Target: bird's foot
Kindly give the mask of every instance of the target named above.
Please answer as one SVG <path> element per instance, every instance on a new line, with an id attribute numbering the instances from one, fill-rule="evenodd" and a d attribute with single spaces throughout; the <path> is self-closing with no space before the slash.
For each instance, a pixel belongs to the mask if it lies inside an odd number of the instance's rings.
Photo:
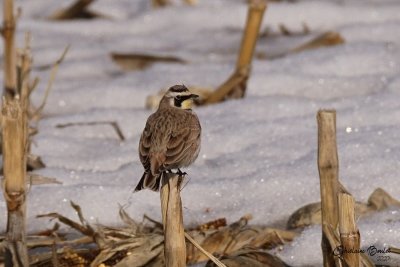
<path id="1" fill-rule="evenodd" d="M 177 174 L 180 176 L 184 176 L 188 174 L 185 172 L 183 172 L 178 168 Z"/>

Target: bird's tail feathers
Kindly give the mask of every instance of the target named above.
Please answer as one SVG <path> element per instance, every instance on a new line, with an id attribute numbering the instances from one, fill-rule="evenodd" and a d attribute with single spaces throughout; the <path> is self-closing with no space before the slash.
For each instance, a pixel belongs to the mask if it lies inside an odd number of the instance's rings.
<path id="1" fill-rule="evenodd" d="M 157 192 L 159 191 L 162 174 L 162 173 L 159 174 L 155 176 L 153 176 L 151 172 L 144 172 L 144 173 L 141 179 L 137 185 L 134 191 L 135 192 L 142 190 L 147 188 L 152 190 L 153 191 Z"/>

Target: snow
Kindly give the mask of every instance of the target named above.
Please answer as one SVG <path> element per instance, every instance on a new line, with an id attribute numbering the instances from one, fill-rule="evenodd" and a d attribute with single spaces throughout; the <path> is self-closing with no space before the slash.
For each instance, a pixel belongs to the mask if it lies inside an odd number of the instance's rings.
<path id="1" fill-rule="evenodd" d="M 337 109 L 337 136 L 341 181 L 358 201 L 366 201 L 375 188 L 381 187 L 396 198 L 400 199 L 400 182 L 398 175 L 400 156 L 399 134 L 400 114 L 400 5 L 394 0 L 373 0 L 304 1 L 270 3 L 261 30 L 269 26 L 275 33 L 281 22 L 294 31 L 301 31 L 303 21 L 311 28 L 311 36 L 267 37 L 258 41 L 257 52 L 274 53 L 292 48 L 325 31 L 338 31 L 346 41 L 344 45 L 307 51 L 272 60 L 254 60 L 246 98 L 195 109 L 202 123 L 202 147 L 198 160 L 188 169 L 189 181 L 182 192 L 185 225 L 191 225 L 222 217 L 231 222 L 248 213 L 253 215 L 252 223 L 283 227 L 291 214 L 301 206 L 320 200 L 317 164 L 317 137 L 316 112 L 323 107 Z M 147 0 L 97 0 L 91 9 L 113 18 L 105 19 L 52 22 L 42 19 L 60 7 L 60 3 L 41 0 L 20 1 L 16 3 L 23 8 L 23 15 L 19 21 L 17 38 L 20 44 L 26 31 L 32 31 L 32 46 L 35 66 L 42 66 L 55 61 L 68 43 L 72 46 L 60 68 L 32 147 L 32 152 L 41 156 L 47 167 L 36 172 L 60 180 L 62 185 L 32 186 L 28 198 L 28 230 L 32 232 L 52 226 L 50 221 L 35 218 L 39 213 L 58 212 L 75 219 L 75 214 L 68 201 L 73 201 L 81 206 L 85 215 L 91 222 L 116 225 L 120 223 L 118 216 L 119 205 L 124 205 L 131 216 L 139 220 L 146 214 L 160 221 L 159 195 L 149 191 L 131 193 L 143 172 L 137 153 L 138 141 L 150 111 L 144 108 L 145 97 L 171 85 L 180 84 L 209 88 L 218 86 L 232 73 L 247 12 L 245 1 L 219 0 L 200 0 L 196 7 L 187 6 L 176 0 L 176 5 L 164 9 L 152 10 Z M 398 210 L 389 210 L 358 221 L 363 247 L 400 246 L 400 224 Z M 322 258 L 320 246 L 321 226 L 313 226 L 304 230 L 295 241 L 274 252 L 291 266 L 321 266 Z M 111 61 L 110 52 L 132 52 L 176 56 L 186 60 L 188 64 L 156 64 L 142 71 L 124 72 Z M 86 126 L 56 127 L 64 123 L 116 121 L 127 139 L 121 142 L 113 128 L 107 124 Z M 50 72 L 37 70 L 33 73 L 42 79 L 33 97 L 36 106 L 41 102 Z M 6 204 L 0 199 L 0 231 L 4 231 L 6 223 Z M 400 263 L 393 253 L 390 264 Z M 62 1 L 65 6 L 72 1 Z"/>

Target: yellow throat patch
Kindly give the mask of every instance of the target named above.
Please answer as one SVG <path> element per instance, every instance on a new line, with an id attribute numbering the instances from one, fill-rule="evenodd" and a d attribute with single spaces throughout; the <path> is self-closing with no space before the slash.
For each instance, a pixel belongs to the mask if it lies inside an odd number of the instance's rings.
<path id="1" fill-rule="evenodd" d="M 193 104 L 193 100 L 191 99 L 188 99 L 184 100 L 181 104 L 181 108 L 184 109 L 192 109 Z"/>

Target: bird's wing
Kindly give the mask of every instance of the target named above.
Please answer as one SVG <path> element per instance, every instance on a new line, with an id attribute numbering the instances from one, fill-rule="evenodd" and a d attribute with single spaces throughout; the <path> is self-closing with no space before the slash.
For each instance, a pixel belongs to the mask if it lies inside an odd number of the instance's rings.
<path id="1" fill-rule="evenodd" d="M 157 114 L 155 113 L 149 117 L 140 139 L 139 146 L 139 157 L 142 164 L 146 172 L 151 172 L 153 176 L 157 176 L 164 170 L 165 154 L 165 145 L 163 145 L 163 142 L 155 142 L 155 140 L 160 140 L 165 139 L 161 136 L 165 134 L 163 131 L 157 130 L 156 131 L 157 123 L 154 122 L 157 120 Z"/>
<path id="2" fill-rule="evenodd" d="M 152 131 L 150 130 L 150 126 L 148 122 L 147 122 L 140 139 L 139 146 L 139 156 L 140 160 L 146 171 L 150 170 L 150 164 L 149 155 L 151 144 Z"/>
<path id="3" fill-rule="evenodd" d="M 177 127 L 171 132 L 170 137 L 167 143 L 167 149 L 165 153 L 166 158 L 165 161 L 165 166 L 173 165 L 181 161 L 186 156 L 189 149 L 194 146 L 197 146 L 200 136 L 201 129 L 197 119 L 197 117 L 190 117 L 186 123 L 181 125 L 183 127 Z"/>

